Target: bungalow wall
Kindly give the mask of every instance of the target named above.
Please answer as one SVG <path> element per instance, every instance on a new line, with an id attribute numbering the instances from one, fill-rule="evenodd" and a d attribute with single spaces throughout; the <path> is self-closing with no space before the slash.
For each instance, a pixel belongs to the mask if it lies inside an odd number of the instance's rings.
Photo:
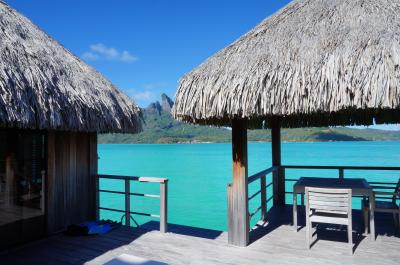
<path id="1" fill-rule="evenodd" d="M 47 198 L 46 202 L 47 216 L 47 233 L 51 234 L 62 231 L 70 224 L 83 222 L 89 220 L 94 220 L 96 216 L 96 186 L 97 164 L 97 133 L 91 133 L 65 132 L 53 131 L 49 131 L 47 138 L 48 161 L 47 168 Z"/>

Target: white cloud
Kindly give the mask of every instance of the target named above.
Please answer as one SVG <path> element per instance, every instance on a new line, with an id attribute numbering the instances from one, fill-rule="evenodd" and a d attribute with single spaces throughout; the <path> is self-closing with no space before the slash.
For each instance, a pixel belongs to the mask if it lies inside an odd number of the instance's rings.
<path id="1" fill-rule="evenodd" d="M 155 101 L 157 98 L 155 93 L 147 89 L 142 90 L 138 90 L 133 88 L 128 88 L 130 89 L 123 89 L 128 96 L 136 102 L 139 106 L 143 107 L 147 107 L 150 103 Z"/>
<path id="2" fill-rule="evenodd" d="M 121 55 L 120 59 L 125 62 L 134 62 L 138 60 L 138 58 L 132 55 L 127 51 L 123 51 Z"/>
<path id="3" fill-rule="evenodd" d="M 91 52 L 85 52 L 82 56 L 83 59 L 90 61 L 94 61 L 99 59 L 99 56 L 98 55 Z"/>
<path id="4" fill-rule="evenodd" d="M 111 47 L 109 47 L 101 43 L 97 43 L 99 44 L 94 44 L 90 46 L 90 51 L 85 52 L 82 56 L 83 59 L 90 61 L 101 60 L 101 59 L 113 61 L 120 61 L 128 63 L 130 63 L 134 62 L 138 60 L 138 58 L 130 53 L 130 52 L 126 50 L 120 51 L 115 48 Z"/>
<path id="5" fill-rule="evenodd" d="M 153 93 L 149 91 L 143 91 L 141 92 L 140 92 L 133 94 L 133 98 L 138 101 L 149 101 L 153 99 L 154 99 L 154 93 Z"/>

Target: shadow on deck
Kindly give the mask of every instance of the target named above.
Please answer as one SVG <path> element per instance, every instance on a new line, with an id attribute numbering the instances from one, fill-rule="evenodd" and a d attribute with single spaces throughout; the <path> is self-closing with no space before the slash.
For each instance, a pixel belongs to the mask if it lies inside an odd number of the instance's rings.
<path id="1" fill-rule="evenodd" d="M 339 228 L 332 229 L 322 226 L 318 228 L 318 240 L 310 251 L 305 247 L 305 229 L 300 229 L 297 233 L 291 225 L 291 206 L 279 208 L 272 208 L 268 214 L 268 223 L 259 223 L 257 229 L 251 232 L 252 243 L 245 248 L 231 246 L 227 244 L 227 233 L 219 231 L 169 224 L 169 233 L 163 234 L 158 232 L 158 222 L 150 222 L 139 228 L 122 227 L 102 236 L 76 237 L 70 237 L 61 234 L 19 247 L 0 254 L 0 264 L 103 264 L 122 254 L 128 254 L 169 264 L 263 264 L 267 261 L 271 264 L 344 264 L 398 264 L 400 257 L 400 238 L 396 236 L 391 216 L 376 214 L 377 241 L 373 241 L 361 235 L 363 229 L 360 211 L 354 211 L 354 231 L 353 235 L 357 246 L 353 257 L 348 252 L 346 231 Z M 299 220 L 303 219 L 300 213 Z"/>
<path id="2" fill-rule="evenodd" d="M 257 223 L 250 233 L 250 244 L 254 243 L 271 233 L 282 226 L 292 226 L 292 205 L 288 205 L 285 207 L 274 207 L 268 212 L 267 221 Z M 347 242 L 347 228 L 339 225 L 319 224 L 315 233 L 314 234 L 315 239 L 313 245 L 315 245 L 318 241 L 323 240 L 339 242 Z M 399 238 L 399 249 L 400 247 L 400 232 L 395 229 L 392 214 L 388 213 L 377 213 L 375 217 L 376 229 L 376 237 L 394 237 Z M 364 235 L 363 215 L 361 210 L 353 210 L 353 235 L 354 251 L 356 251 L 361 242 L 367 238 L 370 240 L 370 234 Z M 305 230 L 305 220 L 304 207 L 299 207 L 299 215 L 298 223 L 299 227 L 297 231 Z M 293 228 L 293 232 L 296 232 L 295 228 Z"/>

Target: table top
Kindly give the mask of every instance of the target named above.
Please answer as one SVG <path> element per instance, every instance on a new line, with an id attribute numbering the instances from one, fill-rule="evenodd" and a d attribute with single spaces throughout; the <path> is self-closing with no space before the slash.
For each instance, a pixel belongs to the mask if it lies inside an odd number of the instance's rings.
<path id="1" fill-rule="evenodd" d="M 293 191 L 299 193 L 303 193 L 306 187 L 334 188 L 352 189 L 353 195 L 367 195 L 372 192 L 372 188 L 366 180 L 362 178 L 342 178 L 344 179 L 336 178 L 325 178 L 305 177 L 301 177 L 294 185 Z"/>

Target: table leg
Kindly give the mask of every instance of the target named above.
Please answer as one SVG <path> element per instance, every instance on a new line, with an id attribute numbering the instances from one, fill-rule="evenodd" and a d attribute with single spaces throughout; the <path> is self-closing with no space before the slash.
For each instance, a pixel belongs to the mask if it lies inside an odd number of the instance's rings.
<path id="1" fill-rule="evenodd" d="M 375 216 L 374 210 L 375 208 L 375 197 L 373 193 L 372 192 L 369 196 L 369 201 L 370 217 L 370 221 L 369 219 L 370 225 L 370 235 L 372 240 L 374 241 L 376 240 L 375 229 L 375 220 L 374 222 Z"/>
<path id="2" fill-rule="evenodd" d="M 298 221 L 297 216 L 297 193 L 295 192 L 293 192 L 293 225 L 297 233 L 297 219 Z"/>

